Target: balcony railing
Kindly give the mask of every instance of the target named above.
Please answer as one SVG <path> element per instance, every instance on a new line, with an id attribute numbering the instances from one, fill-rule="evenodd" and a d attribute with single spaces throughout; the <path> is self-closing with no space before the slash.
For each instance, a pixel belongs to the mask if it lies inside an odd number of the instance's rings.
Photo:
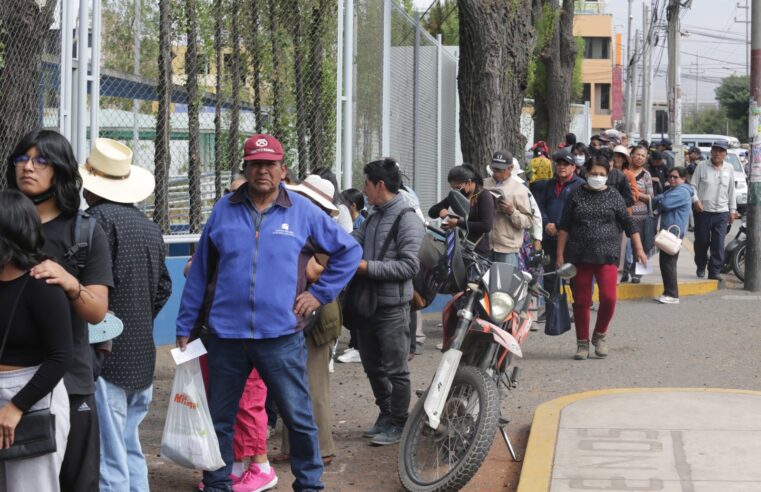
<path id="1" fill-rule="evenodd" d="M 601 15 L 606 13 L 606 3 L 608 3 L 604 1 L 588 0 L 577 0 L 574 7 L 576 15 Z"/>

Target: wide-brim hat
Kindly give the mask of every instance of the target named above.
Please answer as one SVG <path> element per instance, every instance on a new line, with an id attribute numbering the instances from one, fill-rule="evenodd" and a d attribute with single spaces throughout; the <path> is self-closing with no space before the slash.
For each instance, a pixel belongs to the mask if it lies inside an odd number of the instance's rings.
<path id="1" fill-rule="evenodd" d="M 123 203 L 134 203 L 143 201 L 151 195 L 155 188 L 155 180 L 153 174 L 149 171 L 132 164 L 133 153 L 131 149 L 123 144 L 114 140 L 99 137 L 95 142 L 85 164 L 79 168 L 85 189 L 98 196 L 114 202 Z"/>
<path id="2" fill-rule="evenodd" d="M 333 184 L 329 180 L 324 179 L 317 175 L 309 175 L 301 182 L 297 184 L 286 184 L 287 189 L 298 193 L 308 198 L 314 203 L 326 211 L 332 216 L 337 216 L 339 212 L 338 208 L 333 203 L 333 198 L 335 191 Z"/>

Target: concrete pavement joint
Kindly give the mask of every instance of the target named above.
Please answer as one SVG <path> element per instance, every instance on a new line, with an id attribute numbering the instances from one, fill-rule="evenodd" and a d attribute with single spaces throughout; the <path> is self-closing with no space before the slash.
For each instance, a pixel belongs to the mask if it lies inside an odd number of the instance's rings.
<path id="1" fill-rule="evenodd" d="M 692 470 L 687 460 L 682 431 L 671 431 L 671 435 L 673 444 L 673 451 L 677 473 L 679 475 L 681 487 L 683 492 L 694 492 L 694 486 L 692 478 Z"/>

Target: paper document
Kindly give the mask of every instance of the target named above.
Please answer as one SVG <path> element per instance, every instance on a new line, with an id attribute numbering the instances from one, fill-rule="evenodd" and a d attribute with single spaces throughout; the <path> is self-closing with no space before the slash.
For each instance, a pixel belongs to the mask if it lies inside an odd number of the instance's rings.
<path id="1" fill-rule="evenodd" d="M 639 262 L 635 262 L 635 274 L 638 275 L 645 275 L 652 274 L 653 272 L 652 262 L 649 262 L 645 265 Z"/>
<path id="2" fill-rule="evenodd" d="M 175 348 L 170 351 L 176 364 L 179 365 L 206 354 L 207 351 L 200 339 L 197 339 L 187 344 L 185 352 L 181 351 L 179 347 Z"/>

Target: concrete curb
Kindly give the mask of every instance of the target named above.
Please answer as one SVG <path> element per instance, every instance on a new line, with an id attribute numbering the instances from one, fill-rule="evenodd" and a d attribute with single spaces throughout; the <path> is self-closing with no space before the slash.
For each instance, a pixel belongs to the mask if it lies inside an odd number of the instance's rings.
<path id="1" fill-rule="evenodd" d="M 649 283 L 633 284 L 627 283 L 625 284 L 619 284 L 617 288 L 617 300 L 624 300 L 653 299 L 663 294 L 663 283 Z M 719 282 L 715 280 L 699 280 L 678 283 L 680 297 L 703 295 L 716 291 L 719 287 Z M 597 285 L 595 285 L 593 296 L 594 302 L 599 300 Z M 570 288 L 567 288 L 568 301 L 572 303 L 572 296 Z"/>
<path id="2" fill-rule="evenodd" d="M 568 406 L 578 401 L 608 395 L 631 393 L 658 392 L 693 392 L 745 394 L 757 396 L 761 396 L 761 392 L 748 390 L 708 388 L 629 388 L 627 389 L 612 389 L 591 391 L 564 396 L 544 403 L 537 407 L 531 427 L 529 438 L 518 484 L 517 492 L 531 492 L 548 491 L 550 487 L 555 457 L 561 413 Z"/>

